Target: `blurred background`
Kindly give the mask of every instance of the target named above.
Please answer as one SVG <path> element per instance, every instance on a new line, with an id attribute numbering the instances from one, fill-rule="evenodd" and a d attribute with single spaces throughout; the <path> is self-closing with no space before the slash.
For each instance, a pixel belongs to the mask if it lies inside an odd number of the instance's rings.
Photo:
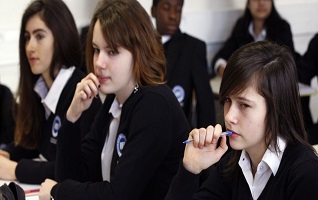
<path id="1" fill-rule="evenodd" d="M 194 36 L 206 42 L 207 46 L 207 58 L 209 63 L 218 49 L 228 37 L 236 20 L 242 13 L 247 0 L 185 0 L 181 25 L 182 31 Z M 2 0 L 0 2 L 0 82 L 10 88 L 13 93 L 16 91 L 19 79 L 18 50 L 18 42 L 21 17 L 24 9 L 32 0 L 12 0 L 8 1 Z M 290 24 L 292 29 L 295 48 L 301 55 L 306 51 L 308 43 L 315 33 L 318 33 L 318 0 L 275 0 L 275 5 L 279 12 Z M 89 24 L 91 16 L 98 1 L 96 0 L 64 0 L 73 14 L 79 31 L 85 26 Z M 310 105 L 313 119 L 318 119 L 318 95 L 311 96 Z M 152 0 L 138 0 L 144 7 L 149 14 Z M 318 88 L 316 77 L 311 82 L 312 87 Z"/>

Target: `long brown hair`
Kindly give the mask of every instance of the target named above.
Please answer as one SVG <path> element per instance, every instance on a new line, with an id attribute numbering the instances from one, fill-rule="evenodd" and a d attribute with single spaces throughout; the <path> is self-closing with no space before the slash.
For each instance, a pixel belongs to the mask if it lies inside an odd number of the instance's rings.
<path id="1" fill-rule="evenodd" d="M 26 54 L 25 46 L 26 42 L 25 33 L 26 25 L 30 18 L 36 14 L 40 14 L 40 16 L 46 25 L 52 32 L 54 39 L 54 51 L 52 60 L 50 66 L 50 74 L 53 81 L 55 78 L 54 71 L 59 71 L 61 67 L 68 68 L 72 66 L 79 67 L 81 58 L 80 41 L 76 26 L 75 21 L 70 11 L 66 5 L 62 0 L 35 0 L 27 7 L 22 17 L 19 42 L 20 74 L 20 78 L 17 93 L 18 104 L 17 113 L 17 120 L 15 132 L 15 144 L 28 148 L 35 148 L 38 144 L 40 137 L 41 137 L 42 121 L 41 113 L 43 113 L 43 107 L 39 98 L 33 90 L 35 84 L 40 75 L 34 75 L 31 70 Z"/>
<path id="2" fill-rule="evenodd" d="M 93 66 L 93 50 L 92 41 L 94 25 L 98 19 L 100 22 L 103 35 L 105 40 L 113 50 L 117 51 L 118 47 L 123 47 L 132 53 L 134 60 L 134 75 L 137 82 L 140 86 L 147 85 L 153 85 L 162 84 L 164 81 L 164 75 L 166 71 L 165 60 L 160 36 L 155 29 L 151 21 L 150 17 L 137 0 L 102 0 L 98 5 L 92 18 L 87 37 L 86 56 L 87 66 Z"/>
<path id="3" fill-rule="evenodd" d="M 277 140 L 278 136 L 282 138 L 286 141 L 287 145 L 291 144 L 300 143 L 312 148 L 308 142 L 304 124 L 300 100 L 296 67 L 292 54 L 288 48 L 267 41 L 250 43 L 237 50 L 231 57 L 224 72 L 220 89 L 220 101 L 223 106 L 227 97 L 239 94 L 252 84 L 256 88 L 259 94 L 265 98 L 267 109 L 267 115 L 265 121 L 267 129 L 265 131 L 265 141 L 267 145 L 273 145 L 277 153 L 279 150 Z M 232 150 L 232 157 L 228 166 L 225 171 L 232 172 L 237 165 L 241 151 Z"/>

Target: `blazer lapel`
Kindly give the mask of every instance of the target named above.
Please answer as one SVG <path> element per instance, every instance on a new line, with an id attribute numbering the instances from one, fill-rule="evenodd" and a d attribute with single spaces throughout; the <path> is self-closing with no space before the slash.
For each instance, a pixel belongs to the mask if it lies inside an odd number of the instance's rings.
<path id="1" fill-rule="evenodd" d="M 165 55 L 166 59 L 167 67 L 167 72 L 165 78 L 165 80 L 169 80 L 172 75 L 177 67 L 181 55 L 182 50 L 184 47 L 184 42 L 182 42 L 182 34 L 179 29 L 179 32 L 174 35 L 169 41 L 164 44 Z"/>

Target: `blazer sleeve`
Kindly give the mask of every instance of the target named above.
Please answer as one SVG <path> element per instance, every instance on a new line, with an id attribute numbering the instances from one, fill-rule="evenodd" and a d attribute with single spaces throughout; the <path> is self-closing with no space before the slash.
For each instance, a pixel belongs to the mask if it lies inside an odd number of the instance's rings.
<path id="1" fill-rule="evenodd" d="M 193 196 L 199 188 L 199 179 L 200 175 L 197 175 L 190 172 L 186 170 L 181 162 L 177 173 L 174 177 L 172 181 L 168 192 L 165 198 L 165 200 L 189 200 L 193 199 Z"/>
<path id="2" fill-rule="evenodd" d="M 15 122 L 13 109 L 15 104 L 15 101 L 13 97 L 12 93 L 9 88 L 4 85 L 0 84 L 0 98 L 1 96 L 0 102 L 0 106 L 1 110 L 0 115 L 0 144 L 2 145 L 6 145 L 13 141 L 14 136 Z"/>

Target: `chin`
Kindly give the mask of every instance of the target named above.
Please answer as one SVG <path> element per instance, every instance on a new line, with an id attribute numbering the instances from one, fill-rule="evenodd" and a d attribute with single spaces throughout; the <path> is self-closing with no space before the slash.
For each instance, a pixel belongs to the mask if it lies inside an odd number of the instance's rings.
<path id="1" fill-rule="evenodd" d="M 99 89 L 101 93 L 106 94 L 111 94 L 115 92 L 110 88 L 108 87 L 109 86 L 101 85 L 100 89 Z"/>
<path id="2" fill-rule="evenodd" d="M 230 140 L 229 142 L 230 146 L 233 150 L 242 150 L 243 148 L 244 147 L 240 147 L 242 146 L 238 144 Z"/>

